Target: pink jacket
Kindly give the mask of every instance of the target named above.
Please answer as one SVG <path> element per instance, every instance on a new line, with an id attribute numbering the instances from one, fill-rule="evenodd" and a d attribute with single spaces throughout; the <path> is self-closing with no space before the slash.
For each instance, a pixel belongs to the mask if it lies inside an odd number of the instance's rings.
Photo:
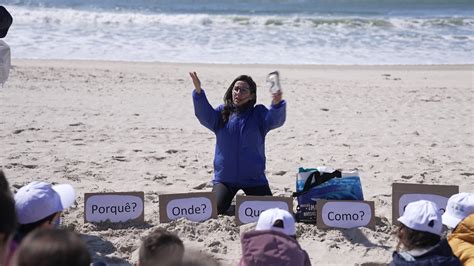
<path id="1" fill-rule="evenodd" d="M 249 231 L 241 235 L 242 257 L 240 261 L 240 266 L 274 265 L 303 266 L 310 266 L 311 264 L 309 257 L 306 251 L 302 249 L 296 239 L 278 231 L 268 230 L 264 230 L 260 231 Z"/>

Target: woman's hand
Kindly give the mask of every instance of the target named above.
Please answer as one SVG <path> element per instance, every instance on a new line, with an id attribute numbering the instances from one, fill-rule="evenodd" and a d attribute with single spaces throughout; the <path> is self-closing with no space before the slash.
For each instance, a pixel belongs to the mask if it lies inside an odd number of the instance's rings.
<path id="1" fill-rule="evenodd" d="M 278 105 L 282 100 L 282 93 L 281 91 L 277 91 L 277 92 L 272 94 L 272 104 L 274 105 Z"/>
<path id="2" fill-rule="evenodd" d="M 195 89 L 196 93 L 200 94 L 201 92 L 201 83 L 198 77 L 196 72 L 189 72 L 190 75 L 192 79 Z"/>

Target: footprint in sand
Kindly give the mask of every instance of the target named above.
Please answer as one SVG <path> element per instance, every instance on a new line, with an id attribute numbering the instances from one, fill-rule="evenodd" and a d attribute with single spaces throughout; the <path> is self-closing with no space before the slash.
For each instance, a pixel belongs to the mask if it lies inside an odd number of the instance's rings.
<path id="1" fill-rule="evenodd" d="M 72 123 L 68 125 L 71 126 L 72 126 L 72 127 L 84 125 L 84 123 L 80 122 L 76 123 Z"/>
<path id="2" fill-rule="evenodd" d="M 28 128 L 26 129 L 20 129 L 13 131 L 13 134 L 18 134 L 22 132 L 27 130 L 34 131 L 38 131 L 41 129 L 35 128 Z"/>
<path id="3" fill-rule="evenodd" d="M 212 182 L 206 182 L 202 183 L 194 187 L 192 188 L 196 190 L 201 190 L 205 188 L 212 188 Z"/>
<path id="4" fill-rule="evenodd" d="M 128 161 L 125 156 L 112 156 L 112 159 L 117 161 L 126 162 Z"/>
<path id="5" fill-rule="evenodd" d="M 272 173 L 275 175 L 282 176 L 286 174 L 288 172 L 286 171 L 279 171 Z"/>
<path id="6" fill-rule="evenodd" d="M 30 165 L 18 163 L 11 163 L 7 165 L 5 165 L 5 168 L 10 169 L 14 167 L 17 167 L 30 169 L 34 169 L 38 167 L 38 165 Z"/>
<path id="7" fill-rule="evenodd" d="M 468 177 L 474 175 L 474 173 L 462 173 L 459 175 L 463 175 Z"/>

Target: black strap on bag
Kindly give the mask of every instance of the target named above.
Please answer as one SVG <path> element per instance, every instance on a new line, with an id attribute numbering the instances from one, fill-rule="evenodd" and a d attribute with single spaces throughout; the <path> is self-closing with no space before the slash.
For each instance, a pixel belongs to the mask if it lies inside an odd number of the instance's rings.
<path id="1" fill-rule="evenodd" d="M 301 195 L 305 193 L 311 189 L 313 187 L 318 186 L 334 178 L 341 178 L 342 175 L 340 170 L 335 170 L 334 172 L 330 173 L 322 173 L 318 171 L 316 171 L 310 174 L 305 182 L 303 190 L 299 192 L 294 192 L 291 197 L 296 197 Z"/>

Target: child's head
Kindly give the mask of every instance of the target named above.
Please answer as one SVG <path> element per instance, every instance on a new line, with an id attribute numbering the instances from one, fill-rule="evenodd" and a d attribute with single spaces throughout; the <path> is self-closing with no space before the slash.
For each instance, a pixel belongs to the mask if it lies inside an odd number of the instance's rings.
<path id="1" fill-rule="evenodd" d="M 296 231 L 295 220 L 292 214 L 285 210 L 277 208 L 273 208 L 263 211 L 260 215 L 256 226 L 256 230 L 270 230 L 279 231 L 284 233 L 289 236 L 296 236 Z"/>
<path id="2" fill-rule="evenodd" d="M 183 257 L 183 261 L 180 263 L 172 265 L 173 266 L 220 266 L 221 264 L 214 258 L 208 254 L 201 251 L 187 250 Z"/>
<path id="3" fill-rule="evenodd" d="M 181 263 L 183 258 L 184 250 L 184 246 L 181 240 L 178 236 L 163 229 L 158 229 L 147 236 L 143 241 L 141 246 L 139 250 L 139 266 L 164 265 L 173 265 Z"/>
<path id="4" fill-rule="evenodd" d="M 402 244 L 408 250 L 419 248 L 426 248 L 435 245 L 440 241 L 442 230 L 441 214 L 438 207 L 435 203 L 424 200 L 408 203 L 402 216 L 398 218 L 400 225 L 397 233 L 400 241 L 398 245 Z"/>
<path id="5" fill-rule="evenodd" d="M 15 203 L 12 195 L 9 189 L 8 183 L 1 169 L 0 171 L 0 233 L 0 264 L 4 259 L 4 255 L 5 251 L 9 244 L 11 237 L 16 230 L 17 222 L 15 208 Z"/>
<path id="6" fill-rule="evenodd" d="M 62 266 L 66 265 L 71 266 L 89 266 L 91 262 L 90 256 L 86 245 L 79 237 L 76 233 L 67 230 L 51 229 L 38 229 L 27 236 L 22 242 L 15 255 L 14 262 L 14 266 Z"/>
<path id="7" fill-rule="evenodd" d="M 15 196 L 15 205 L 19 223 L 20 225 L 20 231 L 25 231 L 22 233 L 27 233 L 38 227 L 45 225 L 49 225 L 46 227 L 53 227 L 59 220 L 60 213 L 66 208 L 70 207 L 75 202 L 75 193 L 72 185 L 64 184 L 53 186 L 47 183 L 35 181 L 28 184 L 19 189 Z"/>
<path id="8" fill-rule="evenodd" d="M 448 199 L 446 210 L 442 217 L 443 224 L 444 224 L 451 228 L 455 228 L 463 219 L 472 214 L 474 214 L 474 193 L 460 193 L 452 196 Z"/>

